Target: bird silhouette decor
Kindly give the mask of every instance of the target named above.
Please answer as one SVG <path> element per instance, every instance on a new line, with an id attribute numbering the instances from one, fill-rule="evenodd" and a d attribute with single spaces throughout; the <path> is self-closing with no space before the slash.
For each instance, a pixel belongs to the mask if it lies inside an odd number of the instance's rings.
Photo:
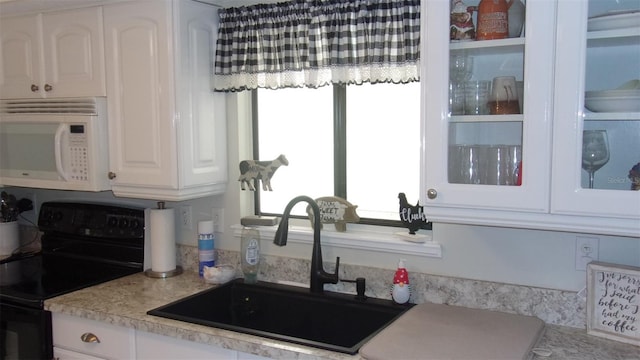
<path id="1" fill-rule="evenodd" d="M 409 229 L 409 234 L 416 235 L 416 231 L 422 228 L 427 222 L 426 216 L 423 210 L 423 206 L 419 206 L 419 201 L 414 205 L 409 204 L 404 193 L 399 193 L 398 197 L 399 199 L 399 213 L 400 219 L 405 226 L 405 227 Z"/>

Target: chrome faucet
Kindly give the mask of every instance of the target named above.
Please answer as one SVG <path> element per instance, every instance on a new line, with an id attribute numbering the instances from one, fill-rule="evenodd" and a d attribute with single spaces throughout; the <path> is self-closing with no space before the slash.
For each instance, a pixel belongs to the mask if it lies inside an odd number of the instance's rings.
<path id="1" fill-rule="evenodd" d="M 323 263 L 320 236 L 320 210 L 316 202 L 308 196 L 298 196 L 290 201 L 285 208 L 282 219 L 275 235 L 274 244 L 280 246 L 284 246 L 287 244 L 288 228 L 288 223 L 290 212 L 295 204 L 302 201 L 307 202 L 313 210 L 314 216 L 313 228 L 314 232 L 313 249 L 312 253 L 310 279 L 310 291 L 313 293 L 323 293 L 325 283 L 331 283 L 336 284 L 339 280 L 338 275 L 339 261 L 339 257 L 336 258 L 335 274 L 328 273 L 324 270 Z"/>

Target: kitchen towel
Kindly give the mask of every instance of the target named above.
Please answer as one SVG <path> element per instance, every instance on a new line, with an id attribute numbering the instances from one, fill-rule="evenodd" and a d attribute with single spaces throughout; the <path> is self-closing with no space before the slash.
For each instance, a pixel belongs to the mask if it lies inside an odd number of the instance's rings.
<path id="1" fill-rule="evenodd" d="M 175 232 L 175 218 L 174 209 L 170 208 L 158 208 L 150 210 L 151 264 L 151 271 L 161 273 L 176 270 L 176 255 Z"/>

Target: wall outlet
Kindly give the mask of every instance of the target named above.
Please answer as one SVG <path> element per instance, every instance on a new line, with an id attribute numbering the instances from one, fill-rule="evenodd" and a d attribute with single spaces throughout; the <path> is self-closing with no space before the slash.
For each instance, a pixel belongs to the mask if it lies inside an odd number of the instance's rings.
<path id="1" fill-rule="evenodd" d="M 179 220 L 181 228 L 185 230 L 191 230 L 193 226 L 192 219 L 192 209 L 191 205 L 184 205 L 179 207 Z"/>
<path id="2" fill-rule="evenodd" d="M 214 226 L 214 232 L 220 233 L 224 233 L 224 229 L 225 225 L 224 220 L 224 209 L 222 208 L 213 208 L 212 211 L 212 218 Z"/>
<path id="3" fill-rule="evenodd" d="M 599 254 L 599 238 L 594 237 L 576 236 L 575 259 L 575 266 L 576 270 L 581 271 L 586 271 L 587 265 L 589 262 L 598 260 Z"/>

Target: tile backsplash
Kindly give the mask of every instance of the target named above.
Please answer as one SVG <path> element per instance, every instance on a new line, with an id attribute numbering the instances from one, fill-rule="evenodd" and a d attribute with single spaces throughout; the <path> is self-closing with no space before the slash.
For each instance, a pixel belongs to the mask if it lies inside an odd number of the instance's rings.
<path id="1" fill-rule="evenodd" d="M 416 303 L 427 302 L 498 311 L 517 314 L 535 316 L 550 324 L 582 328 L 586 328 L 586 298 L 575 292 L 540 288 L 458 278 L 412 272 L 409 267 L 409 278 L 412 291 L 411 302 Z M 286 281 L 309 284 L 310 260 L 271 256 L 262 256 L 259 279 L 265 281 Z M 390 299 L 390 291 L 395 270 L 340 264 L 340 278 L 350 280 L 360 277 L 366 278 L 366 296 Z M 198 272 L 198 247 L 178 245 L 177 262 L 186 271 Z M 239 267 L 239 253 L 234 251 L 217 250 L 217 264 L 229 264 L 236 267 L 238 276 L 242 276 Z M 327 290 L 355 293 L 355 284 L 341 282 L 335 285 L 325 285 Z M 333 264 L 326 264 L 325 269 L 334 268 Z"/>

